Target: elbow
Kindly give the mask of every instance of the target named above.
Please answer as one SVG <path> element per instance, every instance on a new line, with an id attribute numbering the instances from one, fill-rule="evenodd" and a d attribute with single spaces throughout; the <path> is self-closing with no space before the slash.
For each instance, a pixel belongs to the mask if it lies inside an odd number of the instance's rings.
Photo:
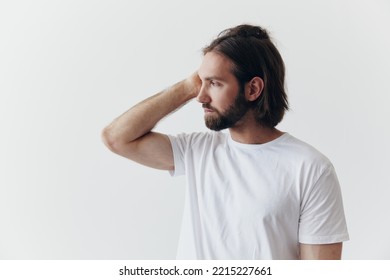
<path id="1" fill-rule="evenodd" d="M 109 126 L 103 129 L 101 133 L 101 138 L 106 147 L 110 150 L 115 153 L 118 153 L 119 149 L 119 143 L 120 143 L 117 137 L 115 137 L 112 131 Z"/>
<path id="2" fill-rule="evenodd" d="M 109 150 L 116 154 L 126 157 L 131 157 L 131 156 L 136 150 L 137 146 L 135 142 L 136 141 L 127 140 L 121 132 L 122 131 L 114 129 L 109 125 L 103 129 L 101 133 L 101 137 L 102 141 Z"/>

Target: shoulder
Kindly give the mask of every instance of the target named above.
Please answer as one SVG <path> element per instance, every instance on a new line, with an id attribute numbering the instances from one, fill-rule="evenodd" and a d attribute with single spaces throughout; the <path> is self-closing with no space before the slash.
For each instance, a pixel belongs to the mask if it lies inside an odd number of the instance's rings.
<path id="1" fill-rule="evenodd" d="M 281 144 L 285 150 L 286 156 L 305 165 L 307 164 L 314 165 L 322 169 L 326 169 L 332 167 L 332 164 L 328 157 L 311 145 L 306 142 L 299 139 L 289 134 L 287 134 L 284 140 Z"/>
<path id="2" fill-rule="evenodd" d="M 174 135 L 168 135 L 170 140 L 173 145 L 175 144 L 179 145 L 186 146 L 193 148 L 205 146 L 211 146 L 221 144 L 226 142 L 227 137 L 226 133 L 220 132 L 210 131 L 205 132 L 201 132 L 183 133 L 173 136 Z"/>

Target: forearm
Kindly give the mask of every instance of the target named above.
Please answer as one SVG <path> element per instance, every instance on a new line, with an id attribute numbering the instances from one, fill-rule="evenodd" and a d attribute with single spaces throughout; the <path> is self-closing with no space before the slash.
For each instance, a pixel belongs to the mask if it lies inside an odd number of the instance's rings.
<path id="1" fill-rule="evenodd" d="M 177 109 L 191 99 L 196 96 L 196 89 L 192 87 L 186 80 L 184 80 L 149 98 L 139 103 L 117 118 L 108 126 L 103 130 L 103 138 L 106 144 L 111 147 L 118 145 L 123 145 L 129 143 L 150 132 L 159 121 L 167 115 Z"/>

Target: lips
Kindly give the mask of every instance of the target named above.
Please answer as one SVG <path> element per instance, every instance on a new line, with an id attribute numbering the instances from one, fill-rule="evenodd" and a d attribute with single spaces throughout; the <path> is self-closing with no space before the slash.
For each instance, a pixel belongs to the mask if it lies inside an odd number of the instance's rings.
<path id="1" fill-rule="evenodd" d="M 209 113 L 214 112 L 214 111 L 211 106 L 207 104 L 203 104 L 202 106 L 204 110 L 205 113 Z"/>
<path id="2" fill-rule="evenodd" d="M 214 112 L 214 111 L 211 106 L 207 104 L 203 104 L 202 106 L 205 112 L 208 113 Z"/>

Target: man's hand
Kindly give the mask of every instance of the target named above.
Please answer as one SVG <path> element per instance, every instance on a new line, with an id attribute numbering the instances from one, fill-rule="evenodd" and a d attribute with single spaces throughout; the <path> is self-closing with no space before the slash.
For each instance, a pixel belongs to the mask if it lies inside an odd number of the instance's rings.
<path id="1" fill-rule="evenodd" d="M 185 80 L 184 81 L 186 89 L 187 87 L 186 91 L 194 98 L 199 94 L 202 84 L 202 82 L 200 78 L 199 77 L 197 72 L 194 72 L 194 73 Z"/>

